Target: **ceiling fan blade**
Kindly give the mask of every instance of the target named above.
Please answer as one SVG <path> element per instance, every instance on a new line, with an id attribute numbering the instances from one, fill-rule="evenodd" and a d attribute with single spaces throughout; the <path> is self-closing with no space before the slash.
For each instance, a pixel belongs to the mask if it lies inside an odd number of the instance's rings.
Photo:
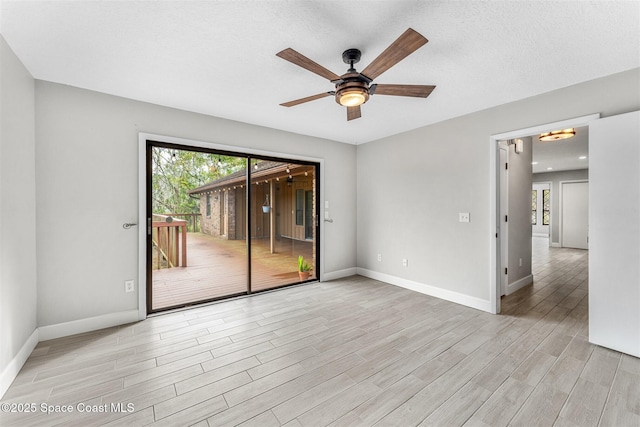
<path id="1" fill-rule="evenodd" d="M 322 98 L 328 96 L 332 95 L 332 92 L 326 92 L 318 94 L 299 99 L 280 104 L 281 106 L 290 107 L 304 103 Z"/>
<path id="2" fill-rule="evenodd" d="M 428 42 L 426 38 L 414 30 L 409 28 L 360 73 L 372 80 L 396 64 L 422 46 Z"/>
<path id="3" fill-rule="evenodd" d="M 361 110 L 360 106 L 357 106 L 353 107 L 347 107 L 347 119 L 348 121 L 362 117 L 361 116 Z"/>
<path id="4" fill-rule="evenodd" d="M 334 73 L 301 54 L 291 48 L 287 48 L 276 54 L 277 56 L 314 73 L 331 81 L 340 79 L 340 76 Z"/>
<path id="5" fill-rule="evenodd" d="M 429 96 L 436 86 L 430 85 L 410 85 L 388 84 L 371 85 L 376 87 L 375 88 L 372 94 L 370 90 L 370 94 L 380 95 L 403 96 L 425 98 Z"/>

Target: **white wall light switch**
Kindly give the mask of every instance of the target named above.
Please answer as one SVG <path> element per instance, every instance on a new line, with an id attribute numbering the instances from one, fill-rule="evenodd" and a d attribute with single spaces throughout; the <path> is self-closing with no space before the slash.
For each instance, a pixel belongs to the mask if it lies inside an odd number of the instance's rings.
<path id="1" fill-rule="evenodd" d="M 459 213 L 459 222 L 466 222 L 466 223 L 470 222 L 470 213 L 466 212 L 468 213 Z"/>

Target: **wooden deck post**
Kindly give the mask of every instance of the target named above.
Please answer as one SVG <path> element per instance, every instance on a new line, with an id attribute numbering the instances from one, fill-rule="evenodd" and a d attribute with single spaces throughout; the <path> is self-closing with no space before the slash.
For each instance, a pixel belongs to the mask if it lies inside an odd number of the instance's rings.
<path id="1" fill-rule="evenodd" d="M 181 266 L 183 267 L 187 267 L 187 226 L 186 222 L 180 226 L 181 231 L 182 235 L 182 240 L 181 244 L 182 248 L 182 261 Z"/>
<path id="2" fill-rule="evenodd" d="M 270 201 L 271 205 L 270 214 L 270 251 L 272 254 L 275 253 L 276 218 L 275 211 L 275 205 L 276 207 L 275 198 L 275 182 L 272 178 L 270 181 Z"/>

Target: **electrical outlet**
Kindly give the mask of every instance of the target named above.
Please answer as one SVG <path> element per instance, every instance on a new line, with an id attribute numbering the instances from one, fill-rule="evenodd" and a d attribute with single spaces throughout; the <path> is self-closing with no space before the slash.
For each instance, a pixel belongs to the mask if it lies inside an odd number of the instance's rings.
<path id="1" fill-rule="evenodd" d="M 381 254 L 379 252 L 377 255 L 377 261 L 380 262 L 381 262 L 382 258 Z"/>
<path id="2" fill-rule="evenodd" d="M 470 213 L 466 212 L 468 213 L 459 213 L 459 222 L 470 222 Z"/>
<path id="3" fill-rule="evenodd" d="M 408 259 L 403 259 L 402 262 L 403 267 L 408 267 Z"/>
<path id="4" fill-rule="evenodd" d="M 135 281 L 133 280 L 128 280 L 126 281 L 125 282 L 125 292 L 129 293 L 130 292 L 134 292 L 135 288 Z"/>

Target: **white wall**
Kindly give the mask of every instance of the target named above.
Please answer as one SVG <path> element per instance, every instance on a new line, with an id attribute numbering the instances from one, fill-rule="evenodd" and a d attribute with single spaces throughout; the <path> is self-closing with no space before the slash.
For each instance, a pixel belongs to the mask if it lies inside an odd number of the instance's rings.
<path id="1" fill-rule="evenodd" d="M 323 194 L 330 203 L 333 223 L 323 223 L 325 230 L 324 274 L 328 276 L 355 272 L 356 263 L 355 190 L 355 146 L 275 130 L 187 112 L 47 82 L 36 81 L 36 138 L 38 254 L 38 325 L 49 331 L 57 325 L 98 316 L 111 316 L 113 320 L 125 318 L 111 315 L 115 313 L 127 313 L 137 308 L 138 298 L 136 293 L 125 294 L 123 281 L 138 277 L 138 233 L 135 229 L 123 230 L 122 223 L 138 221 L 138 131 L 265 151 L 312 157 L 324 159 L 325 170 Z"/>
<path id="2" fill-rule="evenodd" d="M 2 396 L 37 342 L 36 323 L 36 229 L 35 214 L 36 210 L 34 122 L 34 80 L 0 35 L 0 397 Z"/>
<path id="3" fill-rule="evenodd" d="M 589 259 L 589 338 L 591 342 L 640 357 L 640 111 L 599 120 L 590 127 L 590 164 L 589 215 L 590 222 Z"/>
<path id="4" fill-rule="evenodd" d="M 496 285 L 491 281 L 490 262 L 491 236 L 490 212 L 496 208 L 490 204 L 490 160 L 488 154 L 489 136 L 599 112 L 603 117 L 640 109 L 640 68 L 621 73 L 464 116 L 358 146 L 357 160 L 358 234 L 358 270 L 363 274 L 488 310 L 490 306 L 490 290 Z M 458 212 L 471 212 L 471 223 L 458 223 Z M 409 267 L 402 267 L 401 258 L 409 258 Z M 377 261 L 377 253 L 382 253 L 382 262 Z M 406 108 L 420 108 L 417 102 Z"/>
<path id="5" fill-rule="evenodd" d="M 588 180 L 589 176 L 589 172 L 588 169 L 581 169 L 579 170 L 574 170 L 554 172 L 537 173 L 533 175 L 533 182 L 551 182 L 551 245 L 560 247 L 560 182 L 563 181 L 584 180 Z"/>

